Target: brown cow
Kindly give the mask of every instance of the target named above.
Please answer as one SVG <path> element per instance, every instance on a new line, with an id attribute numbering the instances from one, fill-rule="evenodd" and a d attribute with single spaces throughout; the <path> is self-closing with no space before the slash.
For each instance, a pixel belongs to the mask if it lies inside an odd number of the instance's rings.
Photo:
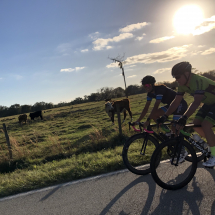
<path id="1" fill-rule="evenodd" d="M 125 121 L 126 115 L 126 110 L 127 110 L 131 118 L 131 122 L 132 120 L 132 112 L 131 112 L 129 99 L 125 99 L 116 101 L 110 101 L 110 99 L 107 99 L 105 104 L 105 110 L 108 115 L 111 119 L 114 125 L 114 114 L 117 113 L 117 107 L 115 106 L 119 105 L 120 114 L 122 112 L 124 112 L 124 118 L 123 122 Z"/>
<path id="2" fill-rule="evenodd" d="M 18 117 L 18 118 L 20 125 L 22 122 L 23 120 L 26 124 L 27 119 L 27 115 L 25 114 L 21 115 Z"/>

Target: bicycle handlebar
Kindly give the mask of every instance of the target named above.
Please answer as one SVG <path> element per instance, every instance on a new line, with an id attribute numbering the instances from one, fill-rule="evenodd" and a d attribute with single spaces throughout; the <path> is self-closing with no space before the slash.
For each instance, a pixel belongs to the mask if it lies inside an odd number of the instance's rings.
<path id="1" fill-rule="evenodd" d="M 145 129 L 143 126 L 144 123 L 139 122 L 139 129 L 136 129 L 135 127 L 135 123 L 129 122 L 129 129 L 130 131 L 130 127 L 131 125 L 133 129 L 138 132 L 142 131 L 141 127 L 144 128 L 142 129 L 148 133 L 152 133 L 155 131 Z"/>
<path id="2" fill-rule="evenodd" d="M 153 127 L 157 126 L 157 124 L 153 124 L 148 126 L 147 129 L 143 127 L 143 124 L 145 123 L 139 122 L 139 128 L 141 129 L 136 129 L 135 127 L 135 123 L 129 122 L 129 129 L 130 131 L 130 127 L 131 125 L 133 129 L 138 132 L 142 131 L 141 126 L 145 132 L 150 133 L 154 133 L 154 132 L 151 127 Z M 172 123 L 165 123 L 167 124 L 162 124 L 161 127 L 165 132 L 170 132 L 170 130 L 164 125 L 169 125 Z"/>
<path id="3" fill-rule="evenodd" d="M 130 131 L 130 127 L 131 125 L 135 132 L 136 131 L 138 132 L 142 131 L 141 126 L 145 132 L 150 133 L 154 133 L 154 132 L 151 127 L 154 127 L 159 125 L 157 124 L 153 124 L 148 126 L 146 130 L 143 126 L 144 123 L 143 122 L 139 122 L 139 129 L 136 129 L 135 127 L 135 123 L 129 122 L 129 129 Z M 170 121 L 167 123 L 161 124 L 160 126 L 162 129 L 163 130 L 166 132 L 170 132 L 170 129 L 165 125 L 169 125 L 175 121 Z M 185 129 L 190 127 L 201 127 L 201 125 L 188 124 L 184 126 Z M 180 129 L 180 133 L 181 133 L 186 136 L 190 136 L 191 134 L 192 133 L 187 132 L 182 129 L 181 131 Z M 214 124 L 213 128 L 215 126 Z"/>

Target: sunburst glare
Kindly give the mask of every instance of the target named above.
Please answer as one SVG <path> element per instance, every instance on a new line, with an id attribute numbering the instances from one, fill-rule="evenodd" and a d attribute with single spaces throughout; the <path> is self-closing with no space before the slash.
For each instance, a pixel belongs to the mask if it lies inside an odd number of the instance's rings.
<path id="1" fill-rule="evenodd" d="M 181 8 L 176 12 L 174 17 L 173 20 L 173 24 L 177 32 L 177 33 L 186 35 L 192 33 L 195 29 L 195 27 L 199 25 L 203 20 L 204 19 L 203 12 L 200 7 L 199 7 L 195 5 L 188 5 Z"/>

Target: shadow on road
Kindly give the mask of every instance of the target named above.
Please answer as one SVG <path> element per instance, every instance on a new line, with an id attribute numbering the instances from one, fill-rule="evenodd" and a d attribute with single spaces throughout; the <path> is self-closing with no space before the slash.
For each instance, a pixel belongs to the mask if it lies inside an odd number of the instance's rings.
<path id="1" fill-rule="evenodd" d="M 61 185 L 60 185 L 56 187 L 52 190 L 50 191 L 52 192 L 50 192 L 46 195 L 40 200 L 41 202 L 46 200 L 47 199 L 52 195 L 63 186 Z"/>
<path id="2" fill-rule="evenodd" d="M 167 215 L 171 214 L 177 215 L 186 213 L 184 214 L 189 214 L 189 211 L 191 211 L 191 214 L 200 215 L 199 207 L 203 199 L 203 195 L 200 190 L 196 183 L 196 177 L 194 176 L 192 183 L 192 189 L 187 190 L 189 186 L 186 186 L 183 188 L 179 190 L 172 191 L 163 189 L 161 192 L 160 198 L 160 202 L 158 206 L 156 208 L 151 214 L 152 215 L 163 214 Z"/>
<path id="3" fill-rule="evenodd" d="M 156 185 L 155 183 L 151 183 L 152 177 L 140 176 L 128 185 L 114 197 L 114 199 L 104 208 L 100 214 L 100 215 L 104 215 L 108 213 L 108 212 L 115 203 L 127 192 L 133 187 L 140 183 L 144 183 L 144 182 L 148 184 L 149 185 L 148 196 L 147 200 L 146 200 L 144 208 L 142 213 L 144 214 L 148 214 L 148 212 L 151 206 L 151 204 L 153 200 L 155 192 Z M 128 214 L 123 211 L 123 210 L 118 214 L 122 215 L 126 215 Z"/>
<path id="4" fill-rule="evenodd" d="M 201 190 L 201 182 L 196 180 L 198 180 L 196 175 L 193 179 L 189 184 L 191 183 L 192 187 L 188 186 L 188 185 L 183 188 L 179 190 L 172 191 L 163 189 L 160 196 L 160 203 L 152 213 L 149 214 L 153 215 L 162 214 L 168 215 L 169 214 L 180 215 L 185 213 L 186 214 L 192 214 L 199 215 L 201 214 L 199 209 L 202 201 L 203 201 L 204 197 L 204 195 Z M 200 162 L 197 168 L 202 168 L 202 170 L 205 170 L 209 172 L 213 178 L 214 182 L 215 180 L 215 173 L 214 169 L 207 169 L 202 166 Z M 211 208 L 211 215 L 215 215 L 215 201 L 214 201 Z M 201 173 L 203 182 L 205 180 L 206 175 L 203 173 Z M 203 186 L 207 185 L 207 183 L 203 185 L 203 183 L 202 182 L 202 186 Z M 210 205 L 206 205 L 203 207 L 207 207 Z"/>

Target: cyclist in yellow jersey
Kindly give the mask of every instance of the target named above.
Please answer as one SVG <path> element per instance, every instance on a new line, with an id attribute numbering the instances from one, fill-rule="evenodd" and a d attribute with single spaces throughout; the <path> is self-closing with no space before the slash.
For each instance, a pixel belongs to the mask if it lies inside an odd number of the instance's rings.
<path id="1" fill-rule="evenodd" d="M 177 64 L 172 68 L 172 76 L 175 78 L 179 85 L 177 94 L 167 111 L 164 115 L 157 120 L 158 123 L 164 123 L 168 117 L 178 106 L 183 98 L 184 93 L 187 92 L 194 96 L 194 100 L 182 117 L 178 120 L 176 128 L 180 130 L 184 127 L 188 118 L 193 114 L 202 102 L 204 104 L 199 110 L 196 115 L 193 122 L 196 125 L 202 125 L 194 129 L 199 133 L 199 135 L 206 138 L 207 142 L 210 147 L 211 153 L 211 157 L 207 161 L 202 164 L 207 167 L 211 167 L 215 166 L 215 135 L 212 128 L 215 123 L 215 82 L 205 77 L 195 74 L 191 72 L 192 67 L 189 62 L 181 62 Z M 186 156 L 180 155 L 184 158 Z"/>

